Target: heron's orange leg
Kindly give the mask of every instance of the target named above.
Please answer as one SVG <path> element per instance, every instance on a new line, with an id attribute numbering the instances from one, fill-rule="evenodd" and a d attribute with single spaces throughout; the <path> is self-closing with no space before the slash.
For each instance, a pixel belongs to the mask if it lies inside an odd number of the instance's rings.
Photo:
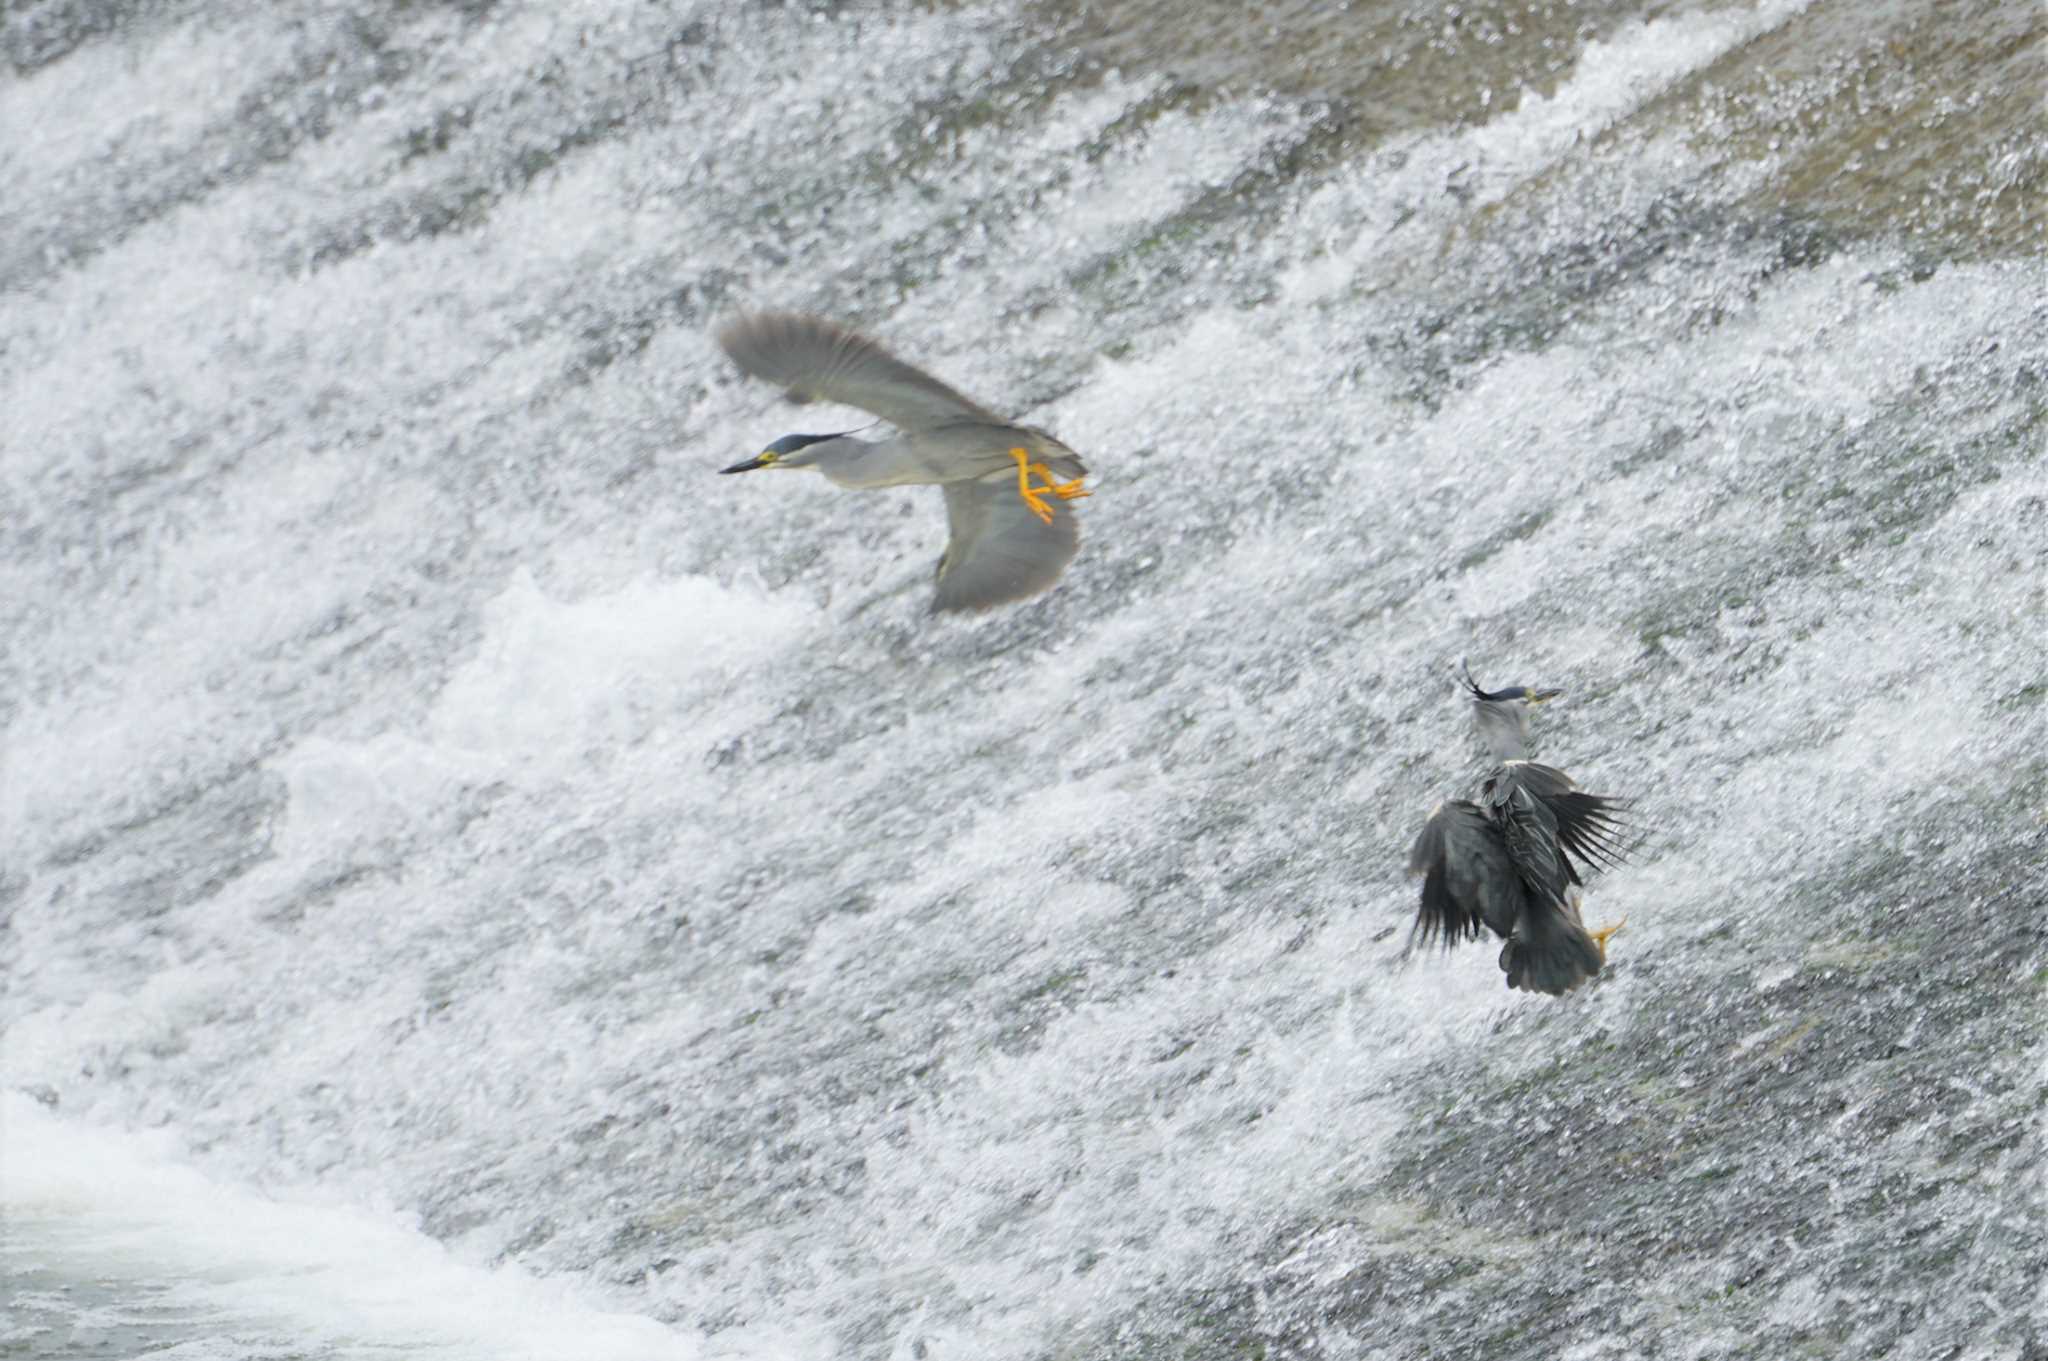
<path id="1" fill-rule="evenodd" d="M 1019 494 L 1026 504 L 1044 523 L 1050 525 L 1054 517 L 1054 509 L 1042 499 L 1044 494 L 1050 492 L 1069 499 L 1052 483 L 1050 473 L 1044 464 L 1031 464 L 1027 449 L 1019 447 L 1008 451 L 1018 462 Z M 1030 475 L 1035 472 L 1045 479 L 1046 486 L 1034 488 L 1030 482 Z"/>
<path id="2" fill-rule="evenodd" d="M 1621 931 L 1625 925 L 1627 918 L 1597 930 L 1590 931 L 1589 934 L 1600 951 L 1604 962 L 1606 954 L 1607 944 L 1610 939 Z"/>

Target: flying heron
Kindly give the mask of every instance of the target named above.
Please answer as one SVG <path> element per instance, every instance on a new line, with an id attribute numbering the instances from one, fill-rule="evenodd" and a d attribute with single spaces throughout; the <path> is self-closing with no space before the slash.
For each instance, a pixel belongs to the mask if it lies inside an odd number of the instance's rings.
<path id="1" fill-rule="evenodd" d="M 1005 420 L 937 379 L 892 355 L 876 341 L 820 317 L 769 311 L 740 317 L 719 328 L 716 341 L 744 372 L 784 387 L 795 400 L 822 399 L 862 409 L 895 426 L 894 436 L 878 440 L 853 439 L 854 432 L 784 435 L 753 457 L 720 470 L 729 474 L 761 469 L 814 469 L 838 486 L 857 489 L 936 483 L 943 490 L 951 535 L 938 565 L 934 611 L 980 610 L 1034 596 L 1053 586 L 1079 548 L 1078 521 L 1070 502 L 1091 495 L 1082 486 L 1087 471 L 1076 452 L 1045 431 Z"/>

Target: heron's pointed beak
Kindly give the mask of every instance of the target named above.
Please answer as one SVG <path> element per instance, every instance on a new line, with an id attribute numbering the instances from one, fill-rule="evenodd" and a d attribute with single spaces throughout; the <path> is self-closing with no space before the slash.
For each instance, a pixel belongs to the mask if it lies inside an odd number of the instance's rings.
<path id="1" fill-rule="evenodd" d="M 733 474 L 752 470 L 767 466 L 774 461 L 770 456 L 763 454 L 719 470 L 721 474 Z"/>
<path id="2" fill-rule="evenodd" d="M 1530 703 L 1544 703 L 1561 696 L 1564 692 L 1560 689 L 1554 688 L 1532 689 L 1527 697 Z"/>

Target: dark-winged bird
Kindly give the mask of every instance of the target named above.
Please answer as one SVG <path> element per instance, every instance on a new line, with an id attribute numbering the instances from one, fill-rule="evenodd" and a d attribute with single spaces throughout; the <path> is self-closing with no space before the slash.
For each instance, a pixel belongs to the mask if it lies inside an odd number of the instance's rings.
<path id="1" fill-rule="evenodd" d="M 1532 707 L 1557 697 L 1562 691 L 1518 686 L 1488 692 L 1477 686 L 1466 669 L 1463 680 L 1473 698 L 1475 723 L 1498 763 L 1479 787 L 1476 799 L 1446 801 L 1432 812 L 1410 855 L 1410 871 L 1424 876 L 1419 914 L 1409 942 L 1456 944 L 1489 929 L 1505 940 L 1499 959 L 1509 988 L 1561 995 L 1600 972 L 1605 963 L 1605 944 L 1623 923 L 1588 932 L 1580 917 L 1580 888 L 1592 871 L 1622 863 L 1631 848 L 1624 800 L 1585 793 L 1564 771 L 1524 759 Z"/>

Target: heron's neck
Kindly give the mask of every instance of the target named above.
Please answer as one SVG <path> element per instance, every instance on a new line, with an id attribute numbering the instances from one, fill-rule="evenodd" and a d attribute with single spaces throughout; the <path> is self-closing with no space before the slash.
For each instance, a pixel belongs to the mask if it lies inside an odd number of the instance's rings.
<path id="1" fill-rule="evenodd" d="M 1475 725 L 1482 740 L 1491 752 L 1496 762 L 1525 758 L 1529 733 L 1529 721 L 1526 708 L 1512 702 L 1481 701 L 1475 707 Z"/>
<path id="2" fill-rule="evenodd" d="M 808 447 L 817 463 L 825 464 L 835 459 L 858 458 L 873 447 L 871 442 L 846 435 L 840 435 Z"/>
<path id="3" fill-rule="evenodd" d="M 849 435 L 822 442 L 815 447 L 819 452 L 818 467 L 835 485 L 853 489 L 866 489 L 932 480 L 904 457 L 906 450 L 901 440 L 874 441 L 855 438 Z"/>

